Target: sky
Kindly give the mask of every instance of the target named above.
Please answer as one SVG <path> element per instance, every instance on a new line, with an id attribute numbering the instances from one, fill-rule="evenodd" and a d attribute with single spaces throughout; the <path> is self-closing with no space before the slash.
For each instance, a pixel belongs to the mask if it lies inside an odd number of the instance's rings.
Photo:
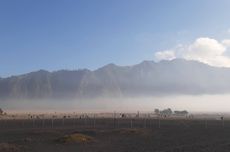
<path id="1" fill-rule="evenodd" d="M 229 49 L 230 43 L 230 1 L 228 0 L 168 0 L 64 0 L 0 0 L 0 77 L 6 77 L 25 73 L 42 69 L 53 71 L 61 69 L 67 69 L 71 70 L 87 68 L 93 70 L 109 63 L 114 63 L 118 65 L 129 65 L 136 64 L 144 60 L 153 60 L 158 61 L 163 59 L 170 60 L 176 58 L 182 58 L 196 60 L 215 66 L 230 67 L 230 53 Z"/>

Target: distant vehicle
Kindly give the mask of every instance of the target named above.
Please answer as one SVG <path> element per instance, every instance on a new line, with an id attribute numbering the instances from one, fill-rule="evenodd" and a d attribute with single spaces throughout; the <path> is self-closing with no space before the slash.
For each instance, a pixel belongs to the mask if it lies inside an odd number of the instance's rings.
<path id="1" fill-rule="evenodd" d="M 173 113 L 171 109 L 170 108 L 166 108 L 168 109 L 165 109 L 161 111 L 160 110 L 160 115 L 164 117 L 168 117 L 172 115 Z"/>
<path id="2" fill-rule="evenodd" d="M 163 117 L 168 117 L 172 115 L 173 113 L 171 109 L 169 108 L 161 110 L 158 109 L 155 109 L 154 112 L 156 115 Z"/>
<path id="3" fill-rule="evenodd" d="M 174 114 L 174 115 L 179 116 L 188 116 L 189 112 L 188 114 L 188 111 L 185 110 L 181 111 L 174 111 L 174 112 L 169 108 L 161 110 L 158 109 L 155 109 L 154 112 L 156 115 L 163 117 L 168 117 Z"/>
<path id="4" fill-rule="evenodd" d="M 174 114 L 180 116 L 187 116 L 188 115 L 188 111 L 184 110 L 182 111 L 174 111 Z"/>

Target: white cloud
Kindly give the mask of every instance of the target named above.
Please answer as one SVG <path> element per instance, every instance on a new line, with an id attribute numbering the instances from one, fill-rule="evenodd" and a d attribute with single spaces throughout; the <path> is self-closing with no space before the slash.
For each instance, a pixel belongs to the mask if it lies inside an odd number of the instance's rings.
<path id="1" fill-rule="evenodd" d="M 156 61 L 165 60 L 171 60 L 176 58 L 174 50 L 166 50 L 164 51 L 160 51 L 155 53 L 155 59 Z"/>
<path id="2" fill-rule="evenodd" d="M 226 39 L 221 42 L 218 41 L 214 39 L 206 37 L 201 37 L 203 38 L 197 38 L 193 43 L 186 46 L 185 45 L 181 45 L 169 51 L 168 50 L 164 51 L 160 51 L 155 53 L 155 59 L 156 61 L 163 60 L 170 60 L 176 58 L 183 58 L 189 60 L 194 60 L 202 62 L 208 64 L 212 66 L 225 67 L 230 67 L 230 57 L 226 55 L 228 53 L 226 53 L 228 49 L 230 46 L 230 40 Z M 171 53 L 171 58 L 170 56 Z"/>
<path id="3" fill-rule="evenodd" d="M 228 47 L 226 48 L 230 47 L 230 39 L 224 39 L 223 41 L 222 39 L 222 44 L 226 47 Z"/>

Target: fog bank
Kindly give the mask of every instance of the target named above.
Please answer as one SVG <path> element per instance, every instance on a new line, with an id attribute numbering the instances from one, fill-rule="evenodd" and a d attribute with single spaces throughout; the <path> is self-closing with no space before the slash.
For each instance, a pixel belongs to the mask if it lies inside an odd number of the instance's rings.
<path id="1" fill-rule="evenodd" d="M 115 111 L 120 112 L 131 112 L 142 111 L 148 112 L 152 111 L 156 108 L 162 109 L 165 108 L 171 108 L 174 110 L 183 110 L 185 109 L 191 112 L 230 112 L 230 94 L 220 95 L 181 95 L 161 96 L 141 97 L 135 98 L 131 97 L 127 98 L 103 98 L 91 99 L 61 100 L 44 100 L 28 101 L 30 100 L 0 102 L 0 106 L 4 109 L 9 112 L 111 112 Z"/>

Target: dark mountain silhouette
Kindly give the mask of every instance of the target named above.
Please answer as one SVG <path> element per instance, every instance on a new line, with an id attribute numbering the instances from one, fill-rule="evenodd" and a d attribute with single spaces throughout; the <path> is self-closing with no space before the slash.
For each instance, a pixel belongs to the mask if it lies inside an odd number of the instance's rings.
<path id="1" fill-rule="evenodd" d="M 94 71 L 91 71 L 86 69 L 73 71 L 63 70 L 52 72 L 42 70 L 22 75 L 5 78 L 0 78 L 0 100 L 13 99 L 44 99 L 49 98 L 53 99 L 68 98 L 85 98 L 108 97 L 144 96 L 175 94 L 209 94 L 230 93 L 230 68 L 222 68 L 212 67 L 202 63 L 194 61 L 189 61 L 181 59 L 176 59 L 171 61 L 162 61 L 157 63 L 152 61 L 144 61 L 139 64 L 131 66 L 118 66 L 114 64 L 109 64 Z"/>

